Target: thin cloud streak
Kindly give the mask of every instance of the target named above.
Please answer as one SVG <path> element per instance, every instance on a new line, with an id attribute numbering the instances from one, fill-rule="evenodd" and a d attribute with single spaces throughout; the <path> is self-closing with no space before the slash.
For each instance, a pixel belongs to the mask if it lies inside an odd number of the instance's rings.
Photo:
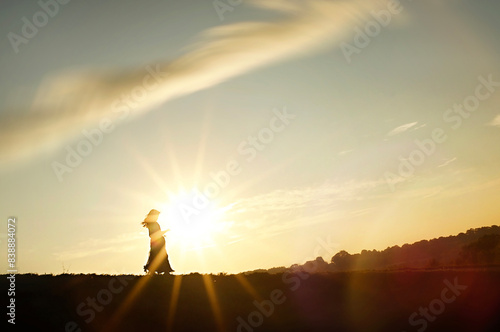
<path id="1" fill-rule="evenodd" d="M 456 179 L 457 175 L 466 171 L 449 170 L 435 175 L 425 186 L 411 186 L 403 191 L 392 193 L 387 188 L 387 183 L 383 180 L 352 181 L 341 183 L 329 181 L 318 187 L 307 187 L 284 190 L 276 190 L 268 193 L 241 199 L 234 204 L 231 210 L 227 211 L 228 217 L 238 221 L 232 225 L 232 233 L 237 235 L 237 239 L 249 239 L 266 238 L 275 236 L 302 228 L 324 223 L 332 223 L 332 227 L 343 224 L 352 218 L 357 218 L 367 215 L 374 216 L 388 207 L 392 209 L 392 201 L 413 202 L 435 197 L 443 199 L 451 199 L 468 193 L 491 189 L 499 186 L 500 178 L 492 180 L 478 179 L 462 182 L 454 182 L 446 181 L 447 185 L 442 183 L 443 178 L 450 179 Z"/>
<path id="2" fill-rule="evenodd" d="M 408 123 L 397 127 L 392 130 L 388 133 L 387 132 L 387 136 L 394 136 L 402 133 L 406 131 L 415 126 L 418 122 L 411 122 L 413 123 Z"/>
<path id="3" fill-rule="evenodd" d="M 24 157 L 29 157 L 44 149 L 57 147 L 71 137 L 76 137 L 84 129 L 97 125 L 104 117 L 114 121 L 124 114 L 117 112 L 117 104 L 124 94 L 128 95 L 135 89 L 144 85 L 145 77 L 154 70 L 157 83 L 133 108 L 133 116 L 138 115 L 174 98 L 214 86 L 228 79 L 283 59 L 310 53 L 337 41 L 369 15 L 370 11 L 381 7 L 387 1 L 369 0 L 335 1 L 331 0 L 277 1 L 271 3 L 255 0 L 250 3 L 266 10 L 276 10 L 286 13 L 288 17 L 272 22 L 243 22 L 210 29 L 203 33 L 201 40 L 193 45 L 188 53 L 173 61 L 151 65 L 147 73 L 144 68 L 129 70 L 88 70 L 58 75 L 42 83 L 31 107 L 13 112 L 4 112 L 0 119 L 0 162 L 16 161 Z"/>
<path id="4" fill-rule="evenodd" d="M 124 252 L 133 250 L 135 246 L 131 244 L 140 240 L 144 236 L 134 233 L 129 233 L 127 234 L 120 234 L 113 238 L 104 240 L 105 239 L 89 239 L 79 243 L 72 248 L 59 252 L 54 253 L 55 259 L 61 261 L 67 261 L 86 257 L 93 256 L 107 252 Z"/>
<path id="5" fill-rule="evenodd" d="M 379 191 L 387 184 L 382 180 L 369 180 L 367 181 L 352 181 L 341 183 L 326 182 L 322 185 L 317 187 L 307 187 L 284 190 L 276 190 L 268 193 L 238 200 L 227 213 L 227 217 L 238 221 L 232 225 L 232 234 L 238 234 L 239 238 L 245 239 L 266 238 L 275 236 L 301 228 L 344 218 L 350 209 L 343 205 L 368 199 L 379 199 Z M 354 209 L 358 211 L 359 207 Z"/>
<path id="6" fill-rule="evenodd" d="M 449 159 L 444 162 L 441 164 L 436 167 L 442 167 L 446 166 L 451 163 L 457 160 L 457 158 L 455 157 L 450 159 Z"/>

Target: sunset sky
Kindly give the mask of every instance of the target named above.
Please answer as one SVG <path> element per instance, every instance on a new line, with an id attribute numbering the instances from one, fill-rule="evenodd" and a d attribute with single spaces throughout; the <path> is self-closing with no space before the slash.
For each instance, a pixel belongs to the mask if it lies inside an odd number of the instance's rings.
<path id="1" fill-rule="evenodd" d="M 211 1 L 74 0 L 58 5 L 58 11 L 35 34 L 14 48 L 10 32 L 22 37 L 23 25 L 43 9 L 35 2 L 8 0 L 0 3 L 0 161 L 0 209 L 2 216 L 0 267 L 6 271 L 7 218 L 17 216 L 17 260 L 20 273 L 141 273 L 149 253 L 149 236 L 140 223 L 151 208 L 161 210 L 161 226 L 172 231 L 165 233 L 171 266 L 179 273 L 200 272 L 236 272 L 302 263 L 321 254 L 327 261 L 342 248 L 352 253 L 456 234 L 477 227 L 500 224 L 500 3 L 496 0 L 402 0 L 399 14 L 389 12 L 386 2 L 375 6 L 371 1 L 290 0 L 244 1 L 221 14 Z M 370 14 L 373 10 L 392 14 L 385 27 Z M 27 116 L 12 121 L 14 111 Z M 360 31 L 371 28 L 370 35 L 359 36 Z M 114 105 L 111 113 L 96 111 Z M 74 157 L 80 148 L 87 155 Z"/>

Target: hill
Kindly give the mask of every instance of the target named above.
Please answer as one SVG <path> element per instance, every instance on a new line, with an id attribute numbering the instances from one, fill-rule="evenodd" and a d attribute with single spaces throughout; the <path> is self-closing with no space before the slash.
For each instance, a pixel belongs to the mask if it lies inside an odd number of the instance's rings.
<path id="1" fill-rule="evenodd" d="M 242 332 L 265 331 L 408 331 L 492 331 L 497 331 L 500 326 L 500 271 L 448 271 L 373 272 L 301 273 L 234 275 L 134 276 L 87 275 L 16 275 L 16 324 L 12 330 L 55 331 L 236 331 Z M 0 285 L 5 289 L 7 278 L 1 277 Z"/>
<path id="2" fill-rule="evenodd" d="M 290 269 L 309 272 L 362 271 L 420 269 L 463 268 L 486 266 L 500 266 L 500 226 L 494 226 L 471 229 L 453 236 L 435 238 L 430 240 L 423 240 L 410 244 L 389 247 L 383 251 L 371 250 L 362 250 L 361 253 L 351 254 L 344 250 L 340 251 L 333 256 L 329 262 L 325 262 L 323 258 L 319 257 L 302 265 L 293 265 L 289 267 L 276 267 L 268 270 L 262 269 L 251 271 L 246 273 L 262 272 L 273 273 L 282 273 Z"/>

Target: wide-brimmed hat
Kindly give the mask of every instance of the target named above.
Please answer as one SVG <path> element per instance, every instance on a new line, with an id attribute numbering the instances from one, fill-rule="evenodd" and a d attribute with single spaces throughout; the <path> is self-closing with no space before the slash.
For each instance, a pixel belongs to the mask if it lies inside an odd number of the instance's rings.
<path id="1" fill-rule="evenodd" d="M 147 216 L 156 216 L 160 214 L 160 211 L 156 210 L 157 209 L 152 209 L 148 214 Z"/>
<path id="2" fill-rule="evenodd" d="M 167 232 L 169 231 L 169 229 L 165 230 L 161 230 L 159 226 L 156 221 L 158 219 L 158 215 L 161 213 L 158 210 L 154 209 L 152 209 L 147 215 L 145 219 L 144 220 L 143 225 L 146 226 L 147 224 L 156 223 L 156 227 L 158 227 L 158 230 L 154 232 L 162 236 Z M 150 227 L 148 226 L 147 226 L 148 228 Z"/>
<path id="3" fill-rule="evenodd" d="M 144 222 L 151 222 L 152 220 L 156 221 L 157 220 L 160 213 L 158 210 L 154 209 L 152 209 L 146 216 L 144 220 Z"/>

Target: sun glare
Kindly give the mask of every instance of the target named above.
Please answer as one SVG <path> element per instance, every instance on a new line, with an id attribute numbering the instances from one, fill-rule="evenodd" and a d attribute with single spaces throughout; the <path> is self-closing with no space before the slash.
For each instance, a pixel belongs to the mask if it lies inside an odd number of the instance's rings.
<path id="1" fill-rule="evenodd" d="M 218 207 L 215 201 L 210 200 L 196 190 L 188 192 L 183 192 L 176 194 L 169 194 L 169 200 L 166 204 L 162 206 L 160 216 L 158 220 L 163 230 L 170 230 L 172 236 L 181 241 L 186 245 L 195 246 L 201 246 L 212 243 L 216 234 L 222 230 L 223 226 L 224 209 Z"/>

